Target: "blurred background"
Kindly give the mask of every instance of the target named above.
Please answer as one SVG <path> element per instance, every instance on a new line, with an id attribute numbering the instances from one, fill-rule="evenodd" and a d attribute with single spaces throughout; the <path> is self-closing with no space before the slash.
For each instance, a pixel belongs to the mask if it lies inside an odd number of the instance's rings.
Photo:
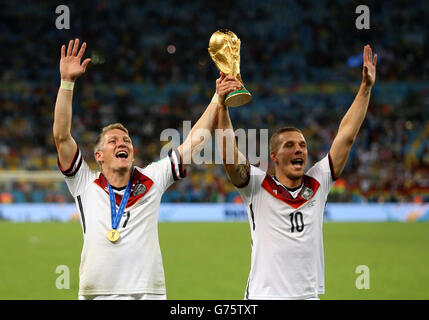
<path id="1" fill-rule="evenodd" d="M 342 118 L 354 99 L 361 82 L 363 46 L 369 43 L 378 56 L 377 79 L 373 89 L 367 116 L 355 143 L 345 170 L 332 189 L 325 210 L 324 238 L 327 292 L 323 299 L 429 299 L 429 263 L 429 1 L 422 1 L 234 0 L 198 1 L 168 0 L 146 1 L 59 1 L 0 1 L 0 253 L 0 299 L 76 299 L 82 234 L 77 222 L 59 223 L 54 221 L 77 221 L 80 216 L 57 165 L 57 155 L 52 134 L 54 107 L 60 83 L 59 66 L 61 45 L 77 37 L 88 43 L 85 57 L 93 59 L 84 75 L 75 83 L 72 133 L 89 165 L 97 170 L 93 155 L 94 143 L 101 127 L 119 121 L 129 129 L 137 153 L 136 164 L 142 167 L 159 159 L 164 142 L 159 139 L 163 129 L 176 129 L 183 135 L 183 121 L 196 122 L 212 98 L 219 73 L 207 51 L 210 35 L 220 28 L 230 28 L 241 40 L 241 75 L 254 100 L 250 104 L 230 110 L 234 129 L 269 129 L 269 136 L 281 126 L 295 126 L 303 130 L 308 143 L 310 166 L 328 153 Z M 246 208 L 228 180 L 222 165 L 190 165 L 187 178 L 175 184 L 164 194 L 159 212 L 159 238 L 164 261 L 168 299 L 242 299 L 246 287 L 251 250 L 251 240 Z M 356 285 L 356 267 L 362 265 L 371 269 L 371 290 L 359 290 Z M 367 5 L 370 11 L 369 29 L 358 30 L 355 23 L 361 13 L 354 12 L 359 5 Z M 70 290 L 57 289 L 58 265 L 70 268 Z M 70 14 L 70 29 L 57 29 L 59 5 L 68 6 Z"/>
<path id="2" fill-rule="evenodd" d="M 195 123 L 211 100 L 218 72 L 207 51 L 209 38 L 218 28 L 230 28 L 241 40 L 241 74 L 247 89 L 253 94 L 253 103 L 230 111 L 234 129 L 269 129 L 270 136 L 279 126 L 292 125 L 302 129 L 309 144 L 309 162 L 314 163 L 328 152 L 342 117 L 354 99 L 361 81 L 361 53 L 365 44 L 369 44 L 378 55 L 377 78 L 366 119 L 356 141 L 343 175 L 335 184 L 329 197 L 330 202 L 367 203 L 424 203 L 429 201 L 429 26 L 429 1 L 364 2 L 370 8 L 370 30 L 358 30 L 355 25 L 357 1 L 243 1 L 187 2 L 175 0 L 149 1 L 101 1 L 89 0 L 84 2 L 30 1 L 2 1 L 0 15 L 0 203 L 68 203 L 73 201 L 59 173 L 52 129 L 55 101 L 59 86 L 59 62 L 61 45 L 76 37 L 88 43 L 85 57 L 91 57 L 92 61 L 85 74 L 76 83 L 73 104 L 73 122 L 72 133 L 90 166 L 97 169 L 92 152 L 97 135 L 102 127 L 113 122 L 121 122 L 129 129 L 137 154 L 137 165 L 144 166 L 158 159 L 162 145 L 159 133 L 168 128 L 182 130 L 183 120 L 190 120 Z M 192 165 L 188 170 L 188 178 L 172 186 L 164 195 L 163 202 L 195 202 L 240 203 L 241 199 L 229 182 L 222 165 Z M 70 8 L 70 30 L 58 30 L 55 25 L 58 15 L 55 10 L 60 3 Z"/>

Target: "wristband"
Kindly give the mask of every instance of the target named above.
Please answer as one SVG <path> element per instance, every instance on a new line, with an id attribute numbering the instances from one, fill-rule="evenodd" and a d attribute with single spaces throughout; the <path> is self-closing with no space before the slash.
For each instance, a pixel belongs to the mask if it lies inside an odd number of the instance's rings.
<path id="1" fill-rule="evenodd" d="M 212 103 L 216 103 L 217 105 L 218 101 L 218 95 L 219 94 L 215 93 L 211 100 Z"/>
<path id="2" fill-rule="evenodd" d="M 216 92 L 212 98 L 211 103 L 215 103 L 221 106 L 222 106 L 226 105 L 220 101 L 219 98 L 218 94 Z"/>
<path id="3" fill-rule="evenodd" d="M 65 80 L 61 80 L 60 88 L 62 88 L 66 90 L 70 90 L 73 91 L 74 86 L 74 82 L 67 81 Z"/>

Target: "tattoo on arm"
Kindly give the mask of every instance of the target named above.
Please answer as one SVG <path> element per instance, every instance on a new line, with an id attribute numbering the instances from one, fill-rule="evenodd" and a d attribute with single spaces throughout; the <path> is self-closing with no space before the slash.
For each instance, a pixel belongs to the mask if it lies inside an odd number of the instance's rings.
<path id="1" fill-rule="evenodd" d="M 241 183 L 245 183 L 248 179 L 250 172 L 250 166 L 249 162 L 244 163 L 246 164 L 239 164 L 236 169 L 236 173 L 237 173 L 241 181 Z"/>
<path id="2" fill-rule="evenodd" d="M 369 95 L 371 91 L 371 88 L 367 88 L 365 89 L 364 89 L 363 93 L 365 97 Z"/>

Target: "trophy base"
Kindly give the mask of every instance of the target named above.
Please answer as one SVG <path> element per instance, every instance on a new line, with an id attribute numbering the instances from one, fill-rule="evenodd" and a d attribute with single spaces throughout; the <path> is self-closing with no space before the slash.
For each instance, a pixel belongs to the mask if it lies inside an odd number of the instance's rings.
<path id="1" fill-rule="evenodd" d="M 236 107 L 241 106 L 248 103 L 252 100 L 252 96 L 248 90 L 243 86 L 238 90 L 234 91 L 226 95 L 225 100 L 225 105 L 229 107 Z"/>

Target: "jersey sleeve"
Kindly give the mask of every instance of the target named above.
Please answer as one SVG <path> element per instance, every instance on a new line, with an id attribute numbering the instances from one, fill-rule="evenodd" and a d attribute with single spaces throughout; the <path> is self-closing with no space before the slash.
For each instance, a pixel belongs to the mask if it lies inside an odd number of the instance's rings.
<path id="1" fill-rule="evenodd" d="M 235 186 L 237 190 L 240 194 L 246 204 L 252 202 L 252 198 L 253 196 L 261 185 L 267 173 L 263 171 L 257 167 L 250 165 L 250 170 L 248 183 L 243 186 Z"/>
<path id="2" fill-rule="evenodd" d="M 332 161 L 329 152 L 323 159 L 317 162 L 314 166 L 310 168 L 307 174 L 315 179 L 319 182 L 326 197 L 331 189 L 336 178 L 333 168 Z"/>
<path id="3" fill-rule="evenodd" d="M 64 177 L 66 183 L 72 196 L 76 197 L 82 194 L 89 184 L 95 180 L 97 175 L 95 171 L 91 170 L 87 164 L 84 160 L 81 152 L 78 147 L 76 153 L 72 162 L 68 168 L 62 168 L 58 158 L 58 166 Z"/>
<path id="4" fill-rule="evenodd" d="M 157 161 L 150 164 L 144 168 L 143 173 L 148 175 L 154 182 L 158 189 L 161 193 L 165 192 L 173 183 L 186 177 L 186 170 L 183 165 L 182 159 L 177 149 L 170 151 L 167 156 Z"/>

